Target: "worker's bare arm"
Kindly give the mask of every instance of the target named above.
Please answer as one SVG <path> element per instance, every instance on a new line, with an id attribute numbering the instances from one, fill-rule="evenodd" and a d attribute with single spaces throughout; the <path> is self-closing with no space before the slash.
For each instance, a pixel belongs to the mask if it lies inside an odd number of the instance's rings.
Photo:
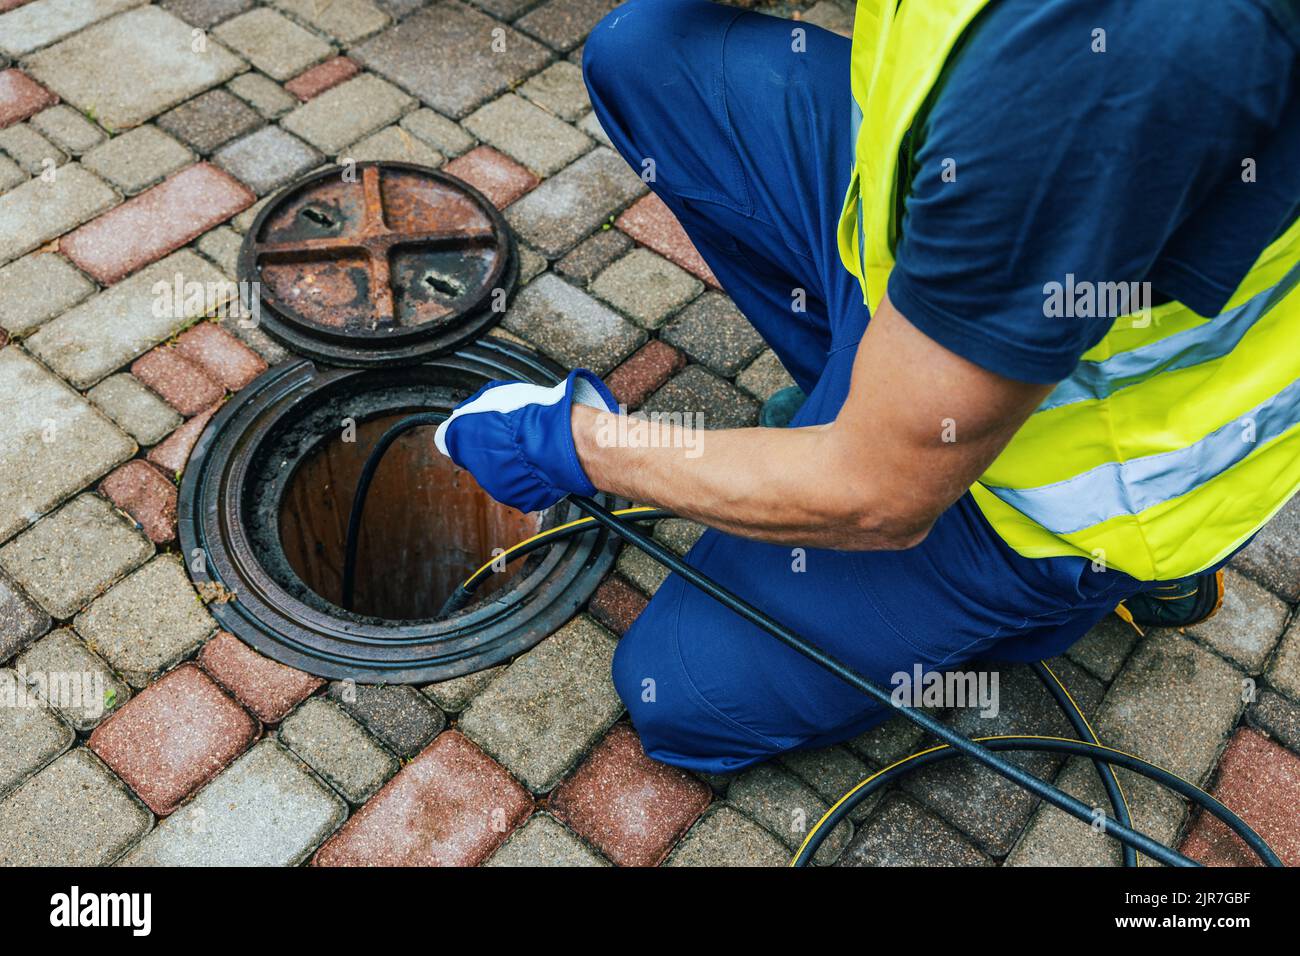
<path id="1" fill-rule="evenodd" d="M 834 423 L 807 428 L 717 430 L 686 440 L 671 424 L 619 427 L 616 416 L 579 405 L 573 415 L 575 440 L 584 469 L 597 487 L 638 501 L 658 505 L 738 535 L 776 542 L 856 550 L 902 549 L 920 543 L 934 522 L 981 474 L 1051 388 L 1005 379 L 955 355 L 914 328 L 886 299 L 871 320 L 856 356 L 849 397 Z"/>

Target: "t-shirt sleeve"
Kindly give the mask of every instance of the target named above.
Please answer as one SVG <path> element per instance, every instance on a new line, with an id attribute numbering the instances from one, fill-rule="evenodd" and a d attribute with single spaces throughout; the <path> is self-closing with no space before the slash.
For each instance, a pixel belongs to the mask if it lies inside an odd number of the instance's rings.
<path id="1" fill-rule="evenodd" d="M 1236 286 L 1232 279 L 1182 263 L 1171 281 L 1162 278 L 1161 256 L 1198 209 L 1241 175 L 1243 155 L 1270 136 L 1286 111 L 1294 80 L 1295 50 L 1254 0 L 1221 0 L 1197 5 L 1196 15 L 1179 15 L 1179 3 L 1120 0 L 993 0 L 951 58 L 929 109 L 913 132 L 912 175 L 888 294 L 896 308 L 927 336 L 984 368 L 1017 380 L 1052 384 L 1070 375 L 1081 355 L 1103 337 L 1117 315 L 1055 315 L 1048 294 L 1054 285 L 1163 282 L 1153 293 L 1178 298 L 1204 314 L 1215 315 Z M 1240 274 L 1267 242 L 1241 257 Z"/>

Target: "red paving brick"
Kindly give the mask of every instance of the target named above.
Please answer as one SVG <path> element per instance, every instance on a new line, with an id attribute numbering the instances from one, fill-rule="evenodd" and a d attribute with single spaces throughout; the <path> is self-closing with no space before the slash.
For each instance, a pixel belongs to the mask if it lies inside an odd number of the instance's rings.
<path id="1" fill-rule="evenodd" d="M 720 288 L 715 276 L 693 245 L 686 233 L 670 210 L 657 195 L 651 193 L 636 202 L 617 219 L 615 225 L 636 241 L 648 247 L 716 288 Z"/>
<path id="2" fill-rule="evenodd" d="M 225 395 L 222 385 L 212 379 L 203 368 L 193 362 L 172 346 L 160 346 L 138 358 L 131 366 L 132 374 L 185 416 L 195 415 L 209 408 Z"/>
<path id="3" fill-rule="evenodd" d="M 313 864 L 323 866 L 472 866 L 484 861 L 529 814 L 534 804 L 525 790 L 499 765 L 456 730 L 441 733 L 436 740 L 391 780 L 318 851 Z"/>
<path id="4" fill-rule="evenodd" d="M 278 723 L 298 704 L 324 683 L 321 679 L 262 656 L 233 635 L 223 631 L 214 636 L 204 647 L 198 658 L 200 665 L 220 684 L 263 722 L 269 724 Z"/>
<path id="5" fill-rule="evenodd" d="M 15 124 L 59 101 L 55 95 L 17 68 L 0 71 L 0 129 Z"/>
<path id="6" fill-rule="evenodd" d="M 650 759 L 644 753 L 636 733 L 626 724 L 615 725 L 576 772 L 558 787 L 547 808 L 603 852 L 612 861 L 621 866 L 652 866 L 660 863 L 683 833 L 702 815 L 712 799 L 709 786 L 685 772 Z"/>
<path id="7" fill-rule="evenodd" d="M 165 439 L 149 451 L 147 459 L 171 476 L 183 471 L 195 444 L 218 406 L 214 406 L 203 412 L 194 416 L 177 428 Z"/>
<path id="8" fill-rule="evenodd" d="M 142 459 L 135 459 L 114 470 L 100 484 L 100 491 L 110 499 L 116 507 L 129 514 L 142 528 L 148 537 L 157 544 L 167 544 L 176 539 L 177 502 L 178 492 L 175 484 L 157 468 Z"/>
<path id="9" fill-rule="evenodd" d="M 658 339 L 653 339 L 639 349 L 606 377 L 606 382 L 616 398 L 630 410 L 634 410 L 644 402 L 674 374 L 688 364 L 685 355 L 674 347 Z"/>
<path id="10" fill-rule="evenodd" d="M 33 0 L 0 0 L 0 13 L 7 12 L 32 1 Z"/>
<path id="11" fill-rule="evenodd" d="M 1253 730 L 1242 728 L 1236 732 L 1225 751 L 1218 769 L 1218 780 L 1212 794 L 1255 829 L 1287 866 L 1300 866 L 1300 758 Z M 1201 812 L 1181 847 L 1181 852 L 1207 865 L 1216 866 L 1262 865 L 1252 851 L 1221 822 Z"/>
<path id="12" fill-rule="evenodd" d="M 620 576 L 612 575 L 603 582 L 592 597 L 588 610 L 596 620 L 613 632 L 621 636 L 628 630 L 648 603 L 648 599 L 638 590 Z"/>
<path id="13" fill-rule="evenodd" d="M 192 362 L 202 367 L 209 377 L 231 391 L 238 391 L 267 369 L 267 364 L 260 356 L 215 322 L 205 321 L 193 326 L 178 337 L 175 347 L 178 352 Z"/>
<path id="14" fill-rule="evenodd" d="M 258 722 L 221 691 L 212 679 L 194 664 L 183 664 L 143 691 L 92 733 L 88 745 L 131 787 L 157 815 L 168 815 L 186 798 L 243 752 L 258 737 Z"/>
<path id="15" fill-rule="evenodd" d="M 540 179 L 527 169 L 489 146 L 480 146 L 447 164 L 444 168 L 446 172 L 467 182 L 483 193 L 497 208 L 504 208 L 538 185 Z"/>
<path id="16" fill-rule="evenodd" d="M 305 102 L 356 75 L 361 70 L 357 63 L 344 56 L 338 56 L 305 71 L 284 84 L 285 89 L 300 100 Z"/>
<path id="17" fill-rule="evenodd" d="M 71 233 L 60 242 L 60 248 L 76 265 L 103 284 L 109 285 L 182 246 L 204 232 L 253 204 L 255 197 L 251 191 L 220 169 L 207 163 L 197 163 L 177 173 L 158 185 L 114 208 Z"/>

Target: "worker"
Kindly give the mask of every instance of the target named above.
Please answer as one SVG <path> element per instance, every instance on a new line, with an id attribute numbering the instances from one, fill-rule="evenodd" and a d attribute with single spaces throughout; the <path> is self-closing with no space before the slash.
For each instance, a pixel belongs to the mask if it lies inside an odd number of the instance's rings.
<path id="1" fill-rule="evenodd" d="M 597 375 L 577 369 L 555 388 L 496 382 L 464 403 L 438 430 L 437 444 L 500 501 L 531 511 L 595 490 L 665 508 L 707 526 L 687 561 L 880 685 L 900 673 L 953 671 L 974 660 L 1026 661 L 1061 654 L 1115 608 L 1137 625 L 1186 626 L 1205 618 L 1221 601 L 1222 567 L 1300 488 L 1300 5 L 1288 0 L 858 0 L 852 41 L 814 26 L 699 0 L 631 0 L 598 24 L 582 53 L 594 113 L 615 147 L 679 220 L 721 285 L 790 372 L 800 394 L 781 396 L 789 427 L 722 428 L 684 437 L 670 422 L 628 422 Z M 883 708 L 672 575 L 618 644 L 612 678 L 650 757 L 703 772 L 730 772 L 789 751 L 830 745 L 859 735 L 887 716 Z"/>

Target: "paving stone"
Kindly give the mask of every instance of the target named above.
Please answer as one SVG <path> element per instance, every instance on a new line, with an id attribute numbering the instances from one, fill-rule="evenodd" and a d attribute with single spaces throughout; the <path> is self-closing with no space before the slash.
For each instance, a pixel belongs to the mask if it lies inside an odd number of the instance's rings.
<path id="1" fill-rule="evenodd" d="M 355 76 L 361 70 L 356 62 L 344 56 L 338 56 L 324 62 L 300 74 L 285 84 L 284 89 L 300 102 L 305 102 Z"/>
<path id="2" fill-rule="evenodd" d="M 223 147 L 213 157 L 214 162 L 249 187 L 258 195 L 266 195 L 320 165 L 324 159 L 315 149 L 277 126 L 269 126 Z"/>
<path id="3" fill-rule="evenodd" d="M 148 537 L 157 544 L 167 544 L 176 539 L 177 505 L 177 487 L 156 468 L 144 460 L 134 459 L 111 473 L 100 485 L 100 490 L 120 509 L 126 512 L 137 522 Z"/>
<path id="4" fill-rule="evenodd" d="M 646 339 L 644 332 L 579 289 L 548 273 L 537 278 L 518 294 L 503 319 L 504 328 L 532 342 L 567 366 L 583 366 L 601 374 L 612 368 Z"/>
<path id="5" fill-rule="evenodd" d="M 758 765 L 743 772 L 732 782 L 727 791 L 727 802 L 767 828 L 792 851 L 797 850 L 814 824 L 819 820 L 829 807 L 815 792 L 795 776 L 771 763 Z M 853 834 L 853 824 L 846 820 L 838 825 L 813 858 L 817 865 L 829 865 L 842 853 Z"/>
<path id="6" fill-rule="evenodd" d="M 422 108 L 403 117 L 400 126 L 445 156 L 454 157 L 462 154 L 474 146 L 474 139 L 465 132 L 459 125 L 428 108 Z"/>
<path id="7" fill-rule="evenodd" d="M 192 362 L 172 346 L 160 346 L 140 357 L 131 365 L 131 374 L 159 395 L 181 414 L 187 416 L 198 414 L 219 402 L 224 395 L 224 388 L 207 375 L 204 369 Z"/>
<path id="8" fill-rule="evenodd" d="M 1248 709 L 1247 716 L 1252 725 L 1262 730 L 1294 752 L 1300 753 L 1300 706 L 1284 697 L 1269 690 L 1263 690 L 1258 695 L 1257 701 Z"/>
<path id="9" fill-rule="evenodd" d="M 235 77 L 226 85 L 229 90 L 251 105 L 266 119 L 277 119 L 290 111 L 297 106 L 299 100 L 285 91 L 281 86 L 262 74 L 255 72 L 248 72 Z"/>
<path id="10" fill-rule="evenodd" d="M 674 374 L 686 366 L 686 358 L 681 352 L 659 339 L 651 339 L 606 377 L 606 383 L 620 403 L 630 410 L 637 409 Z"/>
<path id="11" fill-rule="evenodd" d="M 625 546 L 621 551 L 616 565 L 618 572 L 643 592 L 652 596 L 662 584 L 669 572 L 663 565 L 634 546 Z"/>
<path id="12" fill-rule="evenodd" d="M 94 296 L 38 329 L 26 342 L 27 347 L 50 368 L 78 388 L 88 388 L 203 315 L 210 314 L 237 294 L 233 286 L 214 266 L 189 250 L 181 250 Z M 154 286 L 173 290 L 179 281 L 184 291 L 178 302 L 167 300 L 160 308 Z M 202 302 L 187 290 L 203 288 Z"/>
<path id="13" fill-rule="evenodd" d="M 671 379 L 643 404 L 642 412 L 695 413 L 694 427 L 713 428 L 737 428 L 753 426 L 757 421 L 759 404 L 728 382 L 717 377 L 700 365 L 691 364 Z"/>
<path id="14" fill-rule="evenodd" d="M 357 162 L 368 161 L 390 161 L 413 163 L 429 167 L 439 167 L 443 162 L 442 155 L 398 125 L 391 125 L 347 147 L 347 158 Z"/>
<path id="15" fill-rule="evenodd" d="M 1287 866 L 1300 866 L 1300 821 L 1295 812 L 1300 803 L 1300 759 L 1254 731 L 1242 728 L 1234 735 L 1220 762 L 1213 795 L 1235 812 L 1258 833 Z M 1209 866 L 1242 866 L 1263 865 L 1257 856 L 1219 820 L 1201 811 L 1181 846 L 1181 852 Z"/>
<path id="16" fill-rule="evenodd" d="M 1269 684 L 1294 699 L 1300 700 L 1300 620 L 1296 620 L 1286 632 L 1278 648 L 1277 654 L 1269 667 L 1266 678 Z"/>
<path id="17" fill-rule="evenodd" d="M 662 334 L 663 338 L 712 370 L 726 377 L 735 376 L 763 349 L 763 339 L 730 299 L 722 293 L 710 292 L 698 298 L 683 310 L 681 314 L 665 327 Z"/>
<path id="18" fill-rule="evenodd" d="M 685 555 L 695 545 L 706 530 L 706 526 L 690 520 L 678 518 L 669 518 L 658 521 L 654 526 L 653 535 L 660 542 L 667 545 L 679 555 Z"/>
<path id="19" fill-rule="evenodd" d="M 199 252 L 212 261 L 228 276 L 232 278 L 237 277 L 237 260 L 243 238 L 228 226 L 221 226 L 204 234 L 196 243 Z M 225 319 L 234 318 L 226 315 Z"/>
<path id="20" fill-rule="evenodd" d="M 186 466 L 195 444 L 219 406 L 215 404 L 207 410 L 193 416 L 169 435 L 165 440 L 149 450 L 145 459 L 157 467 L 165 474 L 172 475 L 178 481 Z"/>
<path id="21" fill-rule="evenodd" d="M 472 701 L 460 719 L 460 729 L 502 763 L 535 793 L 549 791 L 623 710 L 611 682 L 610 669 L 616 640 L 586 615 L 575 618 L 542 643 L 516 660 L 505 672 Z"/>
<path id="22" fill-rule="evenodd" d="M 185 807 L 168 818 L 142 840 L 122 862 L 128 866 L 291 866 L 299 864 L 338 827 L 347 814 L 347 804 L 314 777 L 300 761 L 272 740 L 261 741 L 209 784 Z"/>
<path id="23" fill-rule="evenodd" d="M 483 193 L 497 208 L 503 208 L 537 186 L 540 181 L 536 175 L 489 146 L 480 146 L 447 164 L 445 171 L 467 182 Z"/>
<path id="24" fill-rule="evenodd" d="M 588 113 L 578 121 L 575 125 L 595 141 L 609 148 L 613 148 L 612 141 L 600 123 L 594 111 Z"/>
<path id="25" fill-rule="evenodd" d="M 816 750 L 806 750 L 789 753 L 780 758 L 781 765 L 808 785 L 830 807 L 873 773 L 873 769 L 850 750 L 841 746 Z M 879 801 L 879 794 L 859 804 L 850 814 L 850 819 L 857 823 L 862 823 Z"/>
<path id="26" fill-rule="evenodd" d="M 475 6 L 496 17 L 503 20 L 512 21 L 529 8 L 537 6 L 541 0 L 475 0 Z"/>
<path id="27" fill-rule="evenodd" d="M 847 37 L 852 37 L 854 15 L 854 4 L 841 4 L 835 0 L 819 0 L 811 8 L 803 13 L 802 20 Z"/>
<path id="28" fill-rule="evenodd" d="M 536 37 L 557 51 L 567 52 L 580 44 L 603 16 L 619 5 L 619 0 L 549 0 L 518 20 L 516 26 L 525 32 Z"/>
<path id="29" fill-rule="evenodd" d="M 266 8 L 257 8 L 224 22 L 213 31 L 216 38 L 241 54 L 260 70 L 276 80 L 284 81 L 330 56 L 335 51 L 331 45 L 276 11 Z"/>
<path id="30" fill-rule="evenodd" d="M 18 348 L 0 348 L 0 390 L 14 411 L 0 418 L 0 447 L 6 450 L 0 458 L 0 542 L 135 453 L 135 443 L 99 411 Z"/>
<path id="31" fill-rule="evenodd" d="M 280 740 L 293 751 L 354 805 L 359 805 L 371 798 L 400 768 L 399 762 L 334 702 L 319 696 L 307 701 L 284 722 L 279 733 Z"/>
<path id="32" fill-rule="evenodd" d="M 7 192 L 28 179 L 27 174 L 19 166 L 6 156 L 0 154 L 0 193 Z"/>
<path id="33" fill-rule="evenodd" d="M 588 153 L 509 207 L 508 217 L 512 225 L 525 239 L 550 258 L 558 258 L 643 191 L 644 185 L 619 156 L 607 148 L 597 148 Z"/>
<path id="34" fill-rule="evenodd" d="M 27 173 L 34 176 L 47 176 L 56 175 L 54 170 L 68 162 L 69 158 L 61 149 L 26 122 L 0 130 L 0 148 Z"/>
<path id="35" fill-rule="evenodd" d="M 353 58 L 402 87 L 439 112 L 456 119 L 464 116 L 488 99 L 511 88 L 546 64 L 550 54 L 540 44 L 457 0 L 443 0 L 424 9 L 350 51 Z"/>
<path id="36" fill-rule="evenodd" d="M 595 620 L 620 637 L 629 629 L 648 603 L 647 598 L 634 588 L 624 579 L 616 574 L 607 578 L 600 586 L 591 599 L 589 611 Z"/>
<path id="37" fill-rule="evenodd" d="M 791 853 L 774 836 L 739 812 L 724 804 L 715 804 L 687 834 L 668 859 L 666 866 L 714 867 L 725 866 L 754 867 L 778 867 L 787 865 Z"/>
<path id="38" fill-rule="evenodd" d="M 139 5 L 144 0 L 38 0 L 21 6 L 0 16 L 0 50 L 16 57 L 48 45 L 89 25 L 133 6 Z"/>
<path id="39" fill-rule="evenodd" d="M 245 187 L 209 163 L 198 163 L 172 176 L 160 184 L 108 212 L 61 240 L 60 249 L 74 264 L 103 284 L 109 285 L 174 251 L 206 231 L 252 204 L 255 198 Z"/>
<path id="40" fill-rule="evenodd" d="M 369 0 L 333 0 L 323 3 L 318 0 L 271 0 L 275 6 L 306 24 L 344 44 L 352 44 L 388 25 L 389 16 Z"/>
<path id="41" fill-rule="evenodd" d="M 205 156 L 234 139 L 249 134 L 264 124 L 263 116 L 242 100 L 223 88 L 208 91 L 160 116 L 156 122 L 160 128 Z"/>
<path id="42" fill-rule="evenodd" d="M 72 629 L 62 628 L 42 638 L 25 651 L 17 660 L 17 668 L 29 686 L 36 686 L 44 701 L 54 708 L 80 733 L 90 731 L 131 698 L 130 688 L 114 674 L 106 662 L 87 648 Z"/>
<path id="43" fill-rule="evenodd" d="M 0 265 L 23 255 L 85 222 L 116 203 L 118 199 L 110 187 L 76 162 L 61 168 L 52 180 L 36 176 L 0 196 Z"/>
<path id="44" fill-rule="evenodd" d="M 197 649 L 214 630 L 214 623 L 190 584 L 178 559 L 173 555 L 160 555 L 116 585 L 75 617 L 74 627 L 92 649 L 105 658 L 135 688 L 143 687 L 151 677 L 173 665 Z"/>
<path id="45" fill-rule="evenodd" d="M 900 715 L 887 720 L 868 731 L 846 742 L 846 746 L 870 762 L 879 766 L 886 766 L 920 749 L 924 732 L 912 722 Z M 945 713 L 941 710 L 922 708 L 933 716 L 940 719 Z"/>
<path id="46" fill-rule="evenodd" d="M 575 280 L 585 286 L 608 265 L 631 249 L 632 242 L 622 231 L 606 229 L 597 232 L 582 242 L 557 262 L 557 269 L 562 275 Z"/>
<path id="47" fill-rule="evenodd" d="M 1231 565 L 1244 572 L 1293 604 L 1300 601 L 1300 562 L 1296 562 L 1295 555 L 1300 552 L 1300 495 L 1290 500 L 1255 537 L 1247 547 L 1233 558 Z"/>
<path id="48" fill-rule="evenodd" d="M 16 584 L 0 573 L 0 663 L 4 662 L 49 630 L 52 624 L 50 617 L 36 603 L 26 596 Z"/>
<path id="49" fill-rule="evenodd" d="M 667 205 L 656 195 L 651 193 L 633 205 L 617 219 L 616 225 L 639 243 L 643 244 L 714 287 L 719 286 L 716 279 Z"/>
<path id="50" fill-rule="evenodd" d="M 201 53 L 193 49 L 192 27 L 171 14 L 151 5 L 128 11 L 96 25 L 32 56 L 28 61 L 29 72 L 65 100 L 109 130 L 125 129 L 139 124 L 209 88 L 225 82 L 244 68 L 241 60 L 209 37 Z"/>
<path id="51" fill-rule="evenodd" d="M 73 730 L 34 693 L 28 690 L 18 673 L 10 668 L 0 669 L 0 743 L 0 795 L 7 793 L 71 746 L 75 738 Z M 0 837 L 0 853 L 4 848 L 4 841 Z M 0 833 L 4 825 L 0 821 Z"/>
<path id="52" fill-rule="evenodd" d="M 541 177 L 550 176 L 590 149 L 592 144 L 588 137 L 548 112 L 513 93 L 508 93 L 483 106 L 464 120 L 464 125 L 471 133 L 515 159 Z"/>
<path id="53" fill-rule="evenodd" d="M 238 391 L 267 369 L 266 363 L 254 352 L 215 322 L 199 322 L 178 336 L 175 346 L 176 351 L 203 369 L 207 375 L 230 391 Z"/>
<path id="54" fill-rule="evenodd" d="M 384 786 L 315 856 L 314 865 L 445 866 L 472 866 L 485 860 L 529 814 L 534 806 L 528 794 L 499 766 L 458 731 L 450 731 L 439 736 L 436 741 Z"/>
<path id="55" fill-rule="evenodd" d="M 152 556 L 154 548 L 151 542 L 124 520 L 104 498 L 88 492 L 72 500 L 0 549 L 0 564 L 52 615 L 61 619 L 69 619 L 92 598 Z"/>
<path id="56" fill-rule="evenodd" d="M 105 379 L 88 391 L 85 396 L 144 447 L 155 444 L 183 422 L 181 416 L 133 376 L 128 373 L 122 373 Z"/>
<path id="57" fill-rule="evenodd" d="M 79 303 L 95 291 L 95 286 L 63 258 L 55 253 L 37 251 L 0 269 L 0 286 L 5 290 L 0 299 L 0 326 L 13 335 L 26 335 L 46 321 Z"/>
<path id="58" fill-rule="evenodd" d="M 450 713 L 459 713 L 465 706 L 507 668 L 501 665 L 425 686 L 422 690 L 443 710 Z"/>
<path id="59" fill-rule="evenodd" d="M 349 144 L 397 120 L 413 101 L 397 88 L 370 74 L 362 74 L 328 91 L 300 106 L 281 121 L 284 127 L 330 156 L 338 155 Z"/>
<path id="60" fill-rule="evenodd" d="M 703 284 L 683 270 L 650 251 L 639 247 L 606 268 L 591 284 L 592 291 L 649 330 L 660 327 L 669 316 L 703 291 Z M 680 336 L 668 339 L 671 344 L 681 345 Z"/>
<path id="61" fill-rule="evenodd" d="M 341 703 L 344 709 L 399 756 L 410 757 L 416 754 L 446 726 L 446 719 L 442 712 L 414 688 L 406 685 L 359 685 L 348 682 L 336 682 L 330 685 L 330 696 Z"/>
<path id="62" fill-rule="evenodd" d="M 765 349 L 750 365 L 736 377 L 736 384 L 764 402 L 778 391 L 795 384 L 794 380 L 784 368 L 775 354 L 769 349 Z"/>
<path id="63" fill-rule="evenodd" d="M 889 797 L 884 804 L 862 827 L 839 862 L 839 866 L 990 866 L 992 862 L 972 846 L 955 830 L 939 818 L 899 797 Z"/>
<path id="64" fill-rule="evenodd" d="M 707 785 L 682 771 L 646 757 L 636 733 L 626 724 L 615 725 L 581 766 L 556 789 L 548 804 L 551 811 L 615 863 L 622 866 L 653 866 L 661 862 L 682 834 L 694 823 L 710 804 L 712 795 Z"/>
<path id="65" fill-rule="evenodd" d="M 1259 674 L 1282 633 L 1289 615 L 1289 608 L 1267 590 L 1249 579 L 1232 571 L 1225 573 L 1225 592 L 1222 608 L 1208 620 L 1187 628 L 1188 633 L 1206 643 L 1235 662 L 1250 674 Z"/>
<path id="66" fill-rule="evenodd" d="M 319 678 L 262 656 L 230 633 L 221 631 L 205 644 L 198 658 L 199 665 L 227 691 L 264 723 L 273 724 L 280 722 L 290 710 L 325 683 Z"/>
<path id="67" fill-rule="evenodd" d="M 160 5 L 194 26 L 207 29 L 224 20 L 250 9 L 256 0 L 164 0 Z"/>
<path id="68" fill-rule="evenodd" d="M 115 137 L 87 153 L 82 160 L 84 165 L 116 186 L 127 196 L 134 195 L 190 163 L 194 157 L 186 147 L 154 126 L 145 125 Z"/>
<path id="69" fill-rule="evenodd" d="M 258 724 L 194 664 L 184 664 L 151 685 L 94 731 L 88 746 L 133 789 L 156 815 L 165 816 L 251 745 L 258 732 Z"/>
<path id="70" fill-rule="evenodd" d="M 541 108 L 567 122 L 572 122 L 578 119 L 590 109 L 591 105 L 580 68 L 572 63 L 561 61 L 553 64 L 531 78 L 518 88 L 518 92 Z"/>
<path id="71" fill-rule="evenodd" d="M 63 103 L 46 109 L 34 115 L 30 122 L 32 127 L 72 155 L 79 156 L 106 140 L 103 131 L 77 111 Z"/>
<path id="72" fill-rule="evenodd" d="M 610 864 L 553 817 L 545 813 L 536 813 L 521 827 L 513 832 L 509 838 L 484 865 L 490 867 L 606 867 Z"/>
<path id="73" fill-rule="evenodd" d="M 79 747 L 61 757 L 0 804 L 0 866 L 98 866 L 112 863 L 152 826 L 152 815 L 126 791 L 120 782 L 90 751 Z"/>
<path id="74" fill-rule="evenodd" d="M 429 0 L 376 0 L 377 5 L 395 19 L 406 17 L 429 2 Z"/>
<path id="75" fill-rule="evenodd" d="M 1102 681 L 1108 682 L 1114 678 L 1131 652 L 1138 639 L 1138 633 L 1132 626 L 1113 615 L 1109 615 L 1093 628 L 1067 651 L 1068 658 L 1083 667 Z"/>

